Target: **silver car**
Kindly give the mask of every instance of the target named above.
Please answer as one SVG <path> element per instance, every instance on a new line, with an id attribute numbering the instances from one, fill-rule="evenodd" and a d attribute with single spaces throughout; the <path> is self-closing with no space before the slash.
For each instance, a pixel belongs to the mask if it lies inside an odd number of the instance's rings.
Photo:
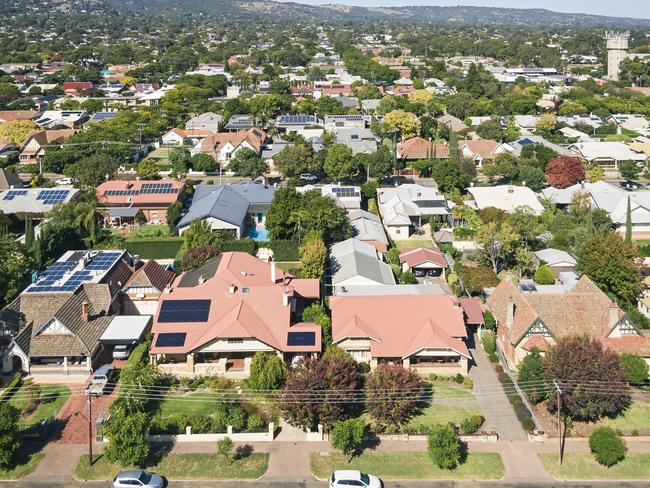
<path id="1" fill-rule="evenodd" d="M 378 477 L 361 472 L 357 470 L 336 470 L 331 476 L 329 483 L 329 488 L 346 488 L 350 487 L 369 488 L 383 488 L 383 482 Z"/>
<path id="2" fill-rule="evenodd" d="M 163 488 L 164 484 L 163 478 L 155 474 L 149 473 L 143 470 L 136 469 L 138 470 L 126 470 L 119 473 L 114 479 L 112 485 L 113 488 L 131 487 L 159 488 Z"/>
<path id="3" fill-rule="evenodd" d="M 113 359 L 128 359 L 129 356 L 131 351 L 131 346 L 127 345 L 115 345 L 113 350 L 113 354 L 112 355 Z"/>

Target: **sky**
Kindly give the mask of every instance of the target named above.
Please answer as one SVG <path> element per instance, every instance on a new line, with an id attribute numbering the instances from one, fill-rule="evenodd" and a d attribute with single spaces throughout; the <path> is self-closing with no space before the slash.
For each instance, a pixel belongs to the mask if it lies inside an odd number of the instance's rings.
<path id="1" fill-rule="evenodd" d="M 529 8 L 543 8 L 559 12 L 583 13 L 638 18 L 650 18 L 650 0 L 517 0 L 279 0 L 283 1 L 295 1 L 299 3 L 315 4 L 336 3 L 359 6 L 394 6 L 417 5 L 437 5 L 441 6 L 468 5 L 502 7 Z"/>

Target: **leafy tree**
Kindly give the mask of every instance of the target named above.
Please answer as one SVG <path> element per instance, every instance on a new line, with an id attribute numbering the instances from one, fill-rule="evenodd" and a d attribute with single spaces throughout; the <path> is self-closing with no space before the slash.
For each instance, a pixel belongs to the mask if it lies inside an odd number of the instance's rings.
<path id="1" fill-rule="evenodd" d="M 555 283 L 555 277 L 548 265 L 542 265 L 535 271 L 534 278 L 535 283 L 542 285 L 551 285 Z"/>
<path id="2" fill-rule="evenodd" d="M 104 427 L 104 432 L 110 441 L 104 452 L 108 459 L 126 466 L 132 465 L 137 466 L 144 466 L 149 454 L 150 447 L 146 439 L 146 436 L 149 429 L 150 420 L 147 414 L 143 412 L 131 412 L 127 414 L 123 414 L 120 410 L 114 411 L 112 409 L 110 421 Z"/>
<path id="3" fill-rule="evenodd" d="M 413 273 L 409 271 L 404 271 L 400 276 L 400 283 L 403 284 L 417 284 L 417 279 Z"/>
<path id="4" fill-rule="evenodd" d="M 381 364 L 366 376 L 365 384 L 366 406 L 367 410 L 378 423 L 385 426 L 396 426 L 406 424 L 411 418 L 419 413 L 425 405 L 428 394 L 426 384 L 414 370 L 405 368 L 400 365 Z M 397 395 L 391 395 L 386 392 L 409 392 L 409 394 Z"/>
<path id="5" fill-rule="evenodd" d="M 223 456 L 228 461 L 231 465 L 233 461 L 232 453 L 234 446 L 234 444 L 230 437 L 225 437 L 218 441 L 217 442 L 217 450 L 219 455 Z"/>
<path id="6" fill-rule="evenodd" d="M 250 375 L 248 381 L 250 388 L 254 390 L 279 390 L 284 384 L 287 373 L 286 365 L 282 358 L 273 353 L 263 352 L 259 351 L 253 357 L 250 367 Z"/>
<path id="7" fill-rule="evenodd" d="M 213 245 L 204 245 L 202 246 L 194 247 L 187 250 L 182 257 L 182 264 L 181 264 L 183 271 L 187 271 L 201 267 L 208 261 L 215 256 L 219 254 L 219 249 Z"/>
<path id="8" fill-rule="evenodd" d="M 500 225 L 494 223 L 490 223 L 480 228 L 477 233 L 476 238 L 477 242 L 481 245 L 481 251 L 483 255 L 491 264 L 495 274 L 499 272 L 504 256 L 513 251 L 515 245 L 519 240 L 520 236 L 517 234 L 509 223 L 506 222 Z"/>
<path id="9" fill-rule="evenodd" d="M 278 171 L 284 176 L 288 178 L 297 178 L 300 174 L 310 172 L 315 172 L 314 163 L 314 155 L 311 147 L 301 144 L 291 145 L 286 147 L 273 158 L 274 164 Z"/>
<path id="10" fill-rule="evenodd" d="M 451 424 L 443 425 L 439 424 L 433 426 L 428 437 L 428 454 L 435 465 L 440 469 L 451 470 L 455 469 L 462 462 L 462 445 L 456 429 Z"/>
<path id="11" fill-rule="evenodd" d="M 302 265 L 301 272 L 301 276 L 304 278 L 314 278 L 321 279 L 324 273 L 324 268 L 327 255 L 327 249 L 324 242 L 320 239 L 315 239 L 304 243 L 299 249 L 300 259 Z"/>
<path id="12" fill-rule="evenodd" d="M 180 202 L 173 202 L 167 209 L 167 214 L 166 216 L 167 224 L 170 230 L 170 232 L 174 232 L 176 224 L 179 222 L 182 216 L 183 206 Z"/>
<path id="13" fill-rule="evenodd" d="M 475 103 L 474 97 L 470 93 L 464 92 L 460 92 L 451 96 L 447 104 L 447 109 L 448 113 L 462 120 L 463 120 L 467 117 L 474 115 Z"/>
<path id="14" fill-rule="evenodd" d="M 192 168 L 196 171 L 211 172 L 217 169 L 218 165 L 214 158 L 210 155 L 205 153 L 198 153 L 191 157 L 190 162 Z M 235 156 L 235 158 L 243 151 L 239 150 Z M 232 159 L 230 163 L 232 165 Z M 232 169 L 230 166 L 229 164 L 229 168 Z"/>
<path id="15" fill-rule="evenodd" d="M 169 153 L 169 161 L 172 167 L 172 174 L 177 177 L 184 175 L 187 171 L 191 160 L 191 156 L 189 150 L 184 147 L 178 147 L 172 149 Z"/>
<path id="16" fill-rule="evenodd" d="M 274 195 L 273 200 L 267 213 L 266 226 L 269 231 L 271 240 L 286 239 L 292 239 L 295 234 L 294 228 L 290 224 L 291 215 L 300 209 L 302 204 L 301 195 L 296 192 L 295 188 L 289 186 L 279 188 Z"/>
<path id="17" fill-rule="evenodd" d="M 322 331 L 323 343 L 325 345 L 329 348 L 332 340 L 331 335 L 331 320 L 324 308 L 320 303 L 313 303 L 306 307 L 303 311 L 301 320 L 304 322 L 308 322 L 315 323 L 321 326 Z"/>
<path id="18" fill-rule="evenodd" d="M 159 179 L 159 169 L 155 161 L 149 159 L 145 159 L 138 164 L 137 171 L 137 176 L 142 180 L 152 180 Z"/>
<path id="19" fill-rule="evenodd" d="M 556 344 L 549 349 L 543 360 L 544 380 L 550 382 L 556 380 L 562 392 L 562 413 L 575 420 L 595 421 L 604 416 L 614 417 L 630 405 L 630 394 L 622 390 L 618 394 L 613 395 L 593 387 L 593 382 L 614 385 L 625 382 L 625 376 L 619 364 L 619 359 L 616 353 L 603 347 L 601 341 L 585 336 L 567 336 L 558 338 Z M 550 412 L 556 412 L 556 402 L 554 398 L 547 401 L 547 407 Z"/>
<path id="20" fill-rule="evenodd" d="M 350 462 L 355 454 L 361 447 L 366 427 L 365 423 L 362 419 L 354 418 L 336 422 L 332 428 L 331 437 L 332 447 L 341 451 L 344 455 L 348 457 L 348 462 Z"/>
<path id="21" fill-rule="evenodd" d="M 244 148 L 237 151 L 234 157 L 230 161 L 228 165 L 228 169 L 233 171 L 241 176 L 249 177 L 254 179 L 268 172 L 268 166 L 264 160 L 254 151 L 248 148 Z"/>
<path id="22" fill-rule="evenodd" d="M 624 460 L 626 452 L 626 443 L 616 431 L 610 427 L 603 426 L 595 429 L 589 437 L 589 443 L 590 449 L 596 461 L 603 466 L 610 467 Z"/>
<path id="23" fill-rule="evenodd" d="M 604 170 L 599 164 L 593 164 L 589 166 L 587 173 L 587 180 L 591 183 L 604 180 L 605 175 Z"/>
<path id="24" fill-rule="evenodd" d="M 537 348 L 532 348 L 529 354 L 523 360 L 519 366 L 518 373 L 518 382 L 533 403 L 538 403 L 545 398 L 543 382 L 543 358 L 540 352 Z"/>
<path id="25" fill-rule="evenodd" d="M 196 248 L 207 246 L 215 246 L 218 248 L 222 240 L 221 232 L 217 231 L 213 231 L 208 222 L 204 220 L 197 219 L 192 222 L 187 230 L 183 233 L 184 245 L 186 251 Z"/>
<path id="26" fill-rule="evenodd" d="M 432 166 L 432 176 L 436 182 L 440 190 L 445 193 L 450 193 L 454 191 L 463 191 L 469 184 L 470 180 L 466 174 L 462 172 L 458 163 L 452 161 L 434 160 Z"/>
<path id="27" fill-rule="evenodd" d="M 70 176 L 76 178 L 82 187 L 95 187 L 99 185 L 104 181 L 111 178 L 115 173 L 119 166 L 119 162 L 111 156 L 105 154 L 95 153 L 85 160 L 77 162 L 72 166 Z"/>
<path id="28" fill-rule="evenodd" d="M 416 136 L 420 129 L 420 122 L 415 114 L 401 109 L 397 109 L 387 113 L 384 117 L 383 123 L 392 131 L 399 130 L 403 138 L 407 139 Z"/>
<path id="29" fill-rule="evenodd" d="M 344 144 L 335 144 L 328 149 L 324 164 L 324 169 L 328 176 L 337 181 L 344 180 L 351 178 L 355 171 L 355 168 L 352 151 L 349 147 Z"/>
<path id="30" fill-rule="evenodd" d="M 544 132 L 551 132 L 556 129 L 557 121 L 557 117 L 551 113 L 542 114 L 538 119 L 535 125 L 536 129 L 540 130 Z"/>
<path id="31" fill-rule="evenodd" d="M 25 120 L 12 120 L 0 124 L 0 140 L 8 140 L 12 142 L 17 146 L 21 146 L 26 140 L 29 133 L 39 129 L 38 125 L 31 121 Z"/>
<path id="32" fill-rule="evenodd" d="M 584 168 L 579 159 L 566 156 L 559 156 L 548 163 L 546 167 L 545 174 L 547 183 L 551 186 L 559 188 L 566 188 L 579 182 L 584 180 L 586 176 Z"/>
<path id="33" fill-rule="evenodd" d="M 393 174 L 394 166 L 394 158 L 389 148 L 384 145 L 380 145 L 375 153 L 370 156 L 368 163 L 370 176 L 374 178 L 380 179 L 388 177 Z"/>
<path id="34" fill-rule="evenodd" d="M 518 162 L 516 157 L 508 153 L 500 153 L 491 161 L 485 161 L 483 165 L 483 174 L 489 178 L 501 178 L 507 180 L 512 180 L 516 178 L 518 170 Z"/>
<path id="35" fill-rule="evenodd" d="M 30 269 L 33 265 L 32 260 L 27 251 L 21 244 L 9 236 L 0 236 L 0 303 L 5 304 L 14 299 L 22 290 L 28 282 L 30 273 Z"/>
<path id="36" fill-rule="evenodd" d="M 642 169 L 633 161 L 626 161 L 621 163 L 619 167 L 619 172 L 621 176 L 628 181 L 632 181 L 637 179 Z"/>
<path id="37" fill-rule="evenodd" d="M 587 276 L 606 293 L 613 295 L 622 301 L 628 303 L 634 303 L 644 290 L 642 278 L 641 259 L 638 249 L 635 245 L 626 242 L 618 233 L 610 232 L 603 235 L 596 234 L 586 239 L 580 247 L 577 254 L 578 260 L 578 270 Z"/>
<path id="38" fill-rule="evenodd" d="M 477 295 L 483 293 L 484 288 L 490 288 L 498 285 L 499 281 L 493 269 L 487 266 L 469 267 L 457 264 L 455 269 L 464 286 L 466 291 L 473 295 Z"/>
<path id="39" fill-rule="evenodd" d="M 503 130 L 499 121 L 491 119 L 482 123 L 478 126 L 476 131 L 479 136 L 483 139 L 490 140 L 495 140 L 501 142 L 504 138 L 504 134 Z"/>
<path id="40" fill-rule="evenodd" d="M 527 187 L 536 192 L 541 191 L 546 185 L 545 175 L 543 170 L 535 166 L 528 165 L 524 165 L 519 168 L 518 177 Z"/>
<path id="41" fill-rule="evenodd" d="M 351 401 L 356 396 L 356 392 L 360 386 L 360 379 L 358 375 L 356 364 L 350 357 L 339 355 L 325 355 L 319 358 L 309 357 L 303 358 L 297 366 L 289 371 L 282 397 L 281 408 L 284 416 L 292 425 L 299 426 L 316 427 L 319 423 L 327 426 L 331 426 L 338 421 L 353 417 L 359 413 L 359 405 Z M 319 392 L 318 397 L 304 398 L 304 391 Z"/>
<path id="42" fill-rule="evenodd" d="M 20 410 L 10 403 L 3 401 L 0 404 L 0 467 L 6 468 L 10 467 L 13 463 L 15 455 L 21 444 L 17 434 L 18 432 L 18 422 L 20 415 Z"/>
<path id="43" fill-rule="evenodd" d="M 642 383 L 647 381 L 649 368 L 645 360 L 640 355 L 629 353 L 622 353 L 619 359 L 621 368 L 623 371 L 626 381 L 632 383 Z"/>
<path id="44" fill-rule="evenodd" d="M 587 108 L 583 104 L 575 102 L 566 102 L 561 104 L 558 111 L 558 115 L 562 116 L 577 115 L 584 115 L 589 112 Z"/>

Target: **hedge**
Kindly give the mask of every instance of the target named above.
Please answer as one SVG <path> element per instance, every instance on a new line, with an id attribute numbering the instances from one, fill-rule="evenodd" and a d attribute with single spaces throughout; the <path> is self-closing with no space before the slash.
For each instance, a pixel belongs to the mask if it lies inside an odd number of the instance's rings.
<path id="1" fill-rule="evenodd" d="M 182 237 L 173 237 L 162 239 L 149 239 L 127 240 L 125 246 L 128 252 L 133 255 L 137 255 L 142 259 L 174 259 L 182 246 L 184 241 Z"/>
<path id="2" fill-rule="evenodd" d="M 271 241 L 258 241 L 256 244 L 258 249 L 261 248 L 272 248 L 274 260 L 279 262 L 288 261 L 300 261 L 299 252 L 299 244 L 297 241 L 289 240 L 275 240 Z"/>
<path id="3" fill-rule="evenodd" d="M 256 243 L 253 239 L 244 238 L 246 239 L 234 240 L 228 240 L 224 242 L 220 245 L 222 252 L 245 252 L 255 256 L 256 247 Z"/>

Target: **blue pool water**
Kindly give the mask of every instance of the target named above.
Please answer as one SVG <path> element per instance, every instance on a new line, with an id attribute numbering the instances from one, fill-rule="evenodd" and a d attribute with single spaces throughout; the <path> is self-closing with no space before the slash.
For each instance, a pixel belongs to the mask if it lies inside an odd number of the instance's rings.
<path id="1" fill-rule="evenodd" d="M 248 231 L 247 236 L 248 237 L 256 241 L 268 241 L 269 239 L 269 234 L 268 230 L 264 229 L 252 229 Z"/>

